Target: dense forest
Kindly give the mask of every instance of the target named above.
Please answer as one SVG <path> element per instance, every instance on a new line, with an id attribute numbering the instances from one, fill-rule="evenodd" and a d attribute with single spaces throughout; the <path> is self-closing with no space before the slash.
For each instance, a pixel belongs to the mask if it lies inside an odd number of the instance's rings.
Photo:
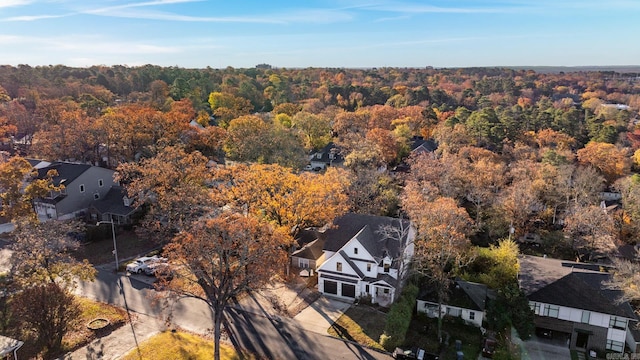
<path id="1" fill-rule="evenodd" d="M 477 244 L 490 244 L 511 235 L 518 237 L 534 232 L 543 236 L 547 250 L 581 257 L 610 251 L 623 243 L 634 243 L 640 230 L 640 177 L 633 175 L 640 163 L 640 128 L 637 124 L 640 107 L 640 78 L 639 74 L 596 71 L 547 73 L 499 68 L 434 69 L 430 68 L 386 68 L 354 69 L 328 68 L 282 69 L 263 64 L 254 68 L 196 69 L 151 66 L 95 66 L 91 68 L 10 66 L 0 66 L 0 132 L 6 156 L 14 154 L 42 159 L 90 162 L 112 168 L 159 156 L 164 150 L 180 144 L 187 153 L 198 151 L 210 160 L 281 165 L 298 173 L 309 161 L 308 155 L 332 143 L 338 146 L 348 177 L 349 211 L 395 216 L 414 190 L 429 194 L 426 199 L 450 198 L 466 210 L 474 224 L 473 239 Z M 416 139 L 434 139 L 438 149 L 432 154 L 410 155 Z M 620 194 L 617 206 L 603 209 L 601 203 L 604 190 Z"/>

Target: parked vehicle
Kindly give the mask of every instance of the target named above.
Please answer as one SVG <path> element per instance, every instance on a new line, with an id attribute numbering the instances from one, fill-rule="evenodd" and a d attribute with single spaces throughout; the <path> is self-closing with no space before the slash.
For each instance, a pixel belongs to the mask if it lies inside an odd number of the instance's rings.
<path id="1" fill-rule="evenodd" d="M 482 346 L 482 356 L 488 358 L 492 358 L 494 354 L 495 350 L 497 346 L 497 342 L 495 339 L 489 338 L 484 338 Z"/>
<path id="2" fill-rule="evenodd" d="M 403 360 L 438 360 L 439 356 L 435 354 L 426 352 L 424 349 L 414 347 L 410 349 L 405 349 L 397 348 L 394 350 L 393 355 L 394 359 Z"/>
<path id="3" fill-rule="evenodd" d="M 166 259 L 158 257 L 159 256 L 155 255 L 151 257 L 142 257 L 135 259 L 132 263 L 127 264 L 126 268 L 127 272 L 132 273 L 136 273 L 141 274 L 146 268 L 146 267 L 155 262 L 161 261 Z"/>

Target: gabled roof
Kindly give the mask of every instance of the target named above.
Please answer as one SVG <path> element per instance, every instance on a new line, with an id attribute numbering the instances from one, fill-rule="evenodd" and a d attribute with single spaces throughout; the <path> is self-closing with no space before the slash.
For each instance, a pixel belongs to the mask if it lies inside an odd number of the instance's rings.
<path id="1" fill-rule="evenodd" d="M 394 239 L 386 238 L 379 232 L 380 228 L 387 225 L 399 228 L 401 220 L 406 228 L 409 229 L 409 221 L 388 217 L 349 213 L 334 220 L 333 226 L 320 235 L 322 238 L 326 239 L 324 250 L 327 251 L 337 252 L 349 241 L 356 235 L 358 240 L 367 251 L 376 259 L 381 259 L 388 255 L 392 258 L 398 257 L 403 246 L 406 242 L 406 236 L 402 239 L 402 243 Z"/>
<path id="2" fill-rule="evenodd" d="M 471 310 L 481 311 L 485 311 L 487 297 L 489 296 L 489 291 L 486 285 L 482 284 L 469 282 L 461 280 L 455 280 L 451 285 L 450 290 L 449 301 L 446 302 L 447 305 L 454 306 Z M 423 287 L 420 292 L 417 298 L 420 300 L 431 302 L 438 302 L 435 288 L 431 287 Z"/>
<path id="3" fill-rule="evenodd" d="M 344 160 L 340 153 L 340 151 L 332 141 L 322 149 L 312 154 L 310 161 L 326 163 L 326 164 L 335 163 L 339 163 Z M 333 158 L 330 157 L 333 156 Z"/>
<path id="4" fill-rule="evenodd" d="M 437 148 L 437 145 L 434 140 L 430 139 L 426 140 L 421 137 L 415 137 L 412 139 L 411 150 L 414 153 L 430 152 L 434 152 Z"/>
<path id="5" fill-rule="evenodd" d="M 96 200 L 90 205 L 102 214 L 107 213 L 117 215 L 126 216 L 132 213 L 136 209 L 133 207 L 124 205 L 123 197 L 127 196 L 126 192 L 123 187 L 117 186 L 112 186 L 104 197 L 98 200 Z"/>
<path id="6" fill-rule="evenodd" d="M 323 252 L 322 250 L 324 245 L 324 239 L 316 239 L 306 244 L 300 249 L 297 250 L 292 253 L 292 256 L 307 259 L 317 260 L 322 256 Z"/>
<path id="7" fill-rule="evenodd" d="M 630 305 L 626 302 L 617 305 L 617 301 L 622 295 L 621 291 L 609 289 L 606 285 L 611 276 L 602 266 L 598 265 L 532 256 L 523 256 L 519 259 L 520 265 L 519 281 L 521 289 L 526 293 L 528 300 L 568 307 L 635 319 L 637 319 Z"/>
<path id="8" fill-rule="evenodd" d="M 356 273 L 360 278 L 360 279 L 364 279 L 365 277 L 364 273 L 360 270 L 358 266 L 354 263 L 346 253 L 343 250 L 338 253 L 345 259 L 345 260 L 348 264 Z"/>
<path id="9" fill-rule="evenodd" d="M 620 291 L 606 289 L 603 283 L 609 279 L 610 275 L 606 273 L 586 273 L 576 272 L 565 276 L 549 285 L 529 295 L 528 297 L 530 301 L 534 301 L 596 312 L 629 318 L 636 319 L 633 310 L 629 304 L 625 302 L 619 305 L 615 304 L 616 300 L 622 295 Z"/>
<path id="10" fill-rule="evenodd" d="M 46 177 L 48 170 L 57 170 L 58 175 L 53 178 L 53 183 L 56 187 L 61 184 L 66 185 L 74 181 L 78 177 L 93 166 L 85 164 L 77 164 L 62 162 L 54 162 L 48 166 L 44 167 L 38 169 L 38 178 L 42 179 Z"/>

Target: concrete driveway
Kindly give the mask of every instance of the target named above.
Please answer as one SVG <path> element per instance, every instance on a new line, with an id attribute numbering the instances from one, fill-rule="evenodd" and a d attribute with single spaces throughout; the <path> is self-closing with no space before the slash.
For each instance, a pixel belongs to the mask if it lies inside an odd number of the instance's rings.
<path id="1" fill-rule="evenodd" d="M 529 340 L 522 342 L 523 347 L 522 360 L 545 360 L 554 359 L 563 360 L 565 359 L 570 360 L 571 358 L 569 348 L 563 344 L 562 345 L 553 343 L 545 339 L 540 339 L 534 336 Z"/>
<path id="2" fill-rule="evenodd" d="M 353 304 L 342 301 L 321 296 L 320 298 L 311 304 L 294 317 L 300 327 L 308 331 L 324 335 L 327 335 L 327 329 Z"/>

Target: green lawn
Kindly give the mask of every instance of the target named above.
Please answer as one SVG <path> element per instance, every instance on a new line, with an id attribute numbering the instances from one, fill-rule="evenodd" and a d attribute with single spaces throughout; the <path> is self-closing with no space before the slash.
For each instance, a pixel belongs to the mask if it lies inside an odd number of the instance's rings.
<path id="1" fill-rule="evenodd" d="M 175 332 L 167 331 L 159 334 L 144 342 L 140 346 L 140 357 L 137 350 L 133 350 L 124 356 L 122 360 L 138 360 L 142 359 L 165 360 L 179 360 L 184 359 L 197 360 L 212 359 L 214 350 L 213 341 L 200 336 L 184 332 Z M 234 349 L 228 345 L 221 344 L 221 359 L 230 360 L 240 358 Z M 243 354 L 242 359 L 251 359 L 254 357 Z"/>
<path id="2" fill-rule="evenodd" d="M 366 305 L 357 305 L 349 308 L 334 324 L 328 331 L 329 335 L 357 342 L 358 343 L 373 348 L 384 350 L 384 348 L 378 343 L 380 336 L 383 332 L 386 321 L 386 314 L 380 312 Z"/>

